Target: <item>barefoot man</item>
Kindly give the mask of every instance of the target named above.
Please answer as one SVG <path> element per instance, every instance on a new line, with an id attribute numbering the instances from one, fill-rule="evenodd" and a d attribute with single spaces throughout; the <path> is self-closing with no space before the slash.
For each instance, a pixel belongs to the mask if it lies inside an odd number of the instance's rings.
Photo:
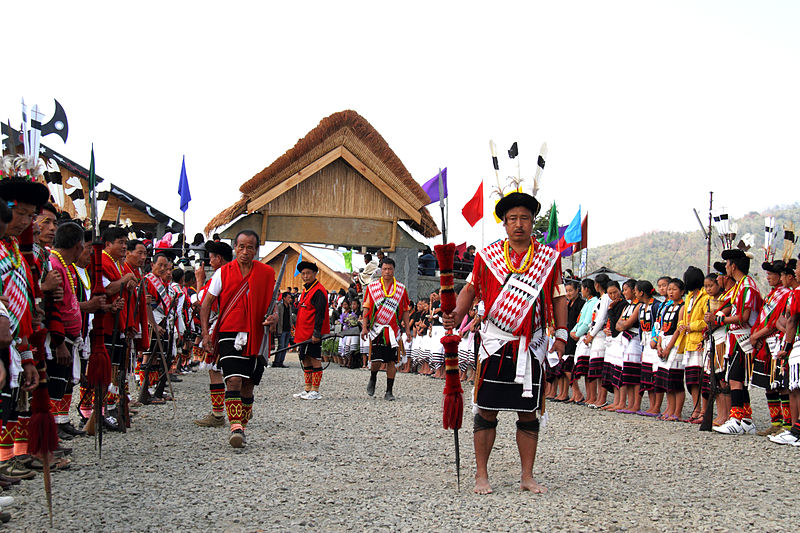
<path id="1" fill-rule="evenodd" d="M 503 223 L 508 239 L 499 240 L 483 249 L 475 259 L 472 274 L 459 294 L 454 312 L 443 317 L 443 325 L 448 329 L 459 325 L 477 294 L 488 310 L 481 333 L 481 344 L 473 402 L 477 409 L 474 419 L 474 447 L 476 459 L 475 494 L 492 493 L 488 478 L 487 462 L 495 440 L 498 411 L 517 411 L 516 437 L 521 463 L 521 489 L 538 493 L 545 492 L 546 488 L 533 479 L 533 468 L 538 441 L 539 421 L 535 412 L 544 408 L 542 389 L 543 365 L 548 344 L 546 329 L 549 324 L 554 324 L 556 341 L 552 349 L 562 357 L 567 338 L 567 304 L 561 276 L 559 254 L 554 250 L 532 240 L 533 221 L 541 206 L 534 196 L 515 191 L 501 199 L 494 210 Z"/>

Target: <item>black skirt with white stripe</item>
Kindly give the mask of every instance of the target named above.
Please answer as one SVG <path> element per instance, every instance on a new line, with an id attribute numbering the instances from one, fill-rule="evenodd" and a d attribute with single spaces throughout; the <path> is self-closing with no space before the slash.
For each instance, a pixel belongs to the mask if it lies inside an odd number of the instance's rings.
<path id="1" fill-rule="evenodd" d="M 263 374 L 264 368 L 260 358 L 256 356 L 250 357 L 242 355 L 242 350 L 236 350 L 234 343 L 237 333 L 229 333 L 221 332 L 219 335 L 218 348 L 220 357 L 218 363 L 225 379 L 232 377 L 239 377 L 243 379 L 250 379 L 255 385 L 259 384 Z"/>
<path id="2" fill-rule="evenodd" d="M 480 409 L 502 411 L 532 412 L 538 409 L 540 404 L 543 370 L 537 360 L 533 359 L 532 364 L 532 398 L 522 398 L 522 385 L 514 382 L 516 374 L 516 343 L 507 343 L 499 351 L 480 362 L 480 383 L 477 390 L 475 403 Z"/>

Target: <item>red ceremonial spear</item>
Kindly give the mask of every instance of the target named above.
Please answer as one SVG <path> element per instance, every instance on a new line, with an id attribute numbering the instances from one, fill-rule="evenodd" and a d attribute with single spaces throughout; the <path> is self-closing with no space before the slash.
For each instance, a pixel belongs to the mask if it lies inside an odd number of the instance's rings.
<path id="1" fill-rule="evenodd" d="M 454 430 L 455 458 L 457 474 L 457 488 L 460 492 L 460 450 L 457 430 L 461 428 L 463 415 L 463 392 L 460 384 L 458 362 L 458 347 L 461 340 L 460 336 L 454 335 L 452 329 L 448 329 L 445 336 L 441 340 L 444 350 L 446 376 L 445 381 L 443 407 L 443 428 Z M 438 176 L 439 195 L 442 212 L 442 228 L 443 244 L 434 246 L 440 272 L 440 307 L 443 313 L 452 313 L 455 308 L 456 300 L 453 271 L 455 248 L 454 242 L 447 244 L 443 178 L 441 168 Z"/>
<path id="2" fill-rule="evenodd" d="M 458 347 L 461 340 L 460 336 L 453 333 L 453 329 L 447 329 L 445 336 L 441 340 L 444 350 L 445 372 L 445 380 L 443 406 L 443 428 L 454 430 L 455 460 L 457 472 L 457 487 L 460 492 L 460 450 L 458 436 L 458 429 L 462 427 L 463 409 L 463 391 L 460 383 L 458 361 Z M 454 276 L 453 271 L 455 248 L 454 242 L 442 245 L 436 245 L 435 250 L 440 272 L 440 302 L 442 313 L 452 313 L 456 305 L 456 296 L 454 288 Z"/>

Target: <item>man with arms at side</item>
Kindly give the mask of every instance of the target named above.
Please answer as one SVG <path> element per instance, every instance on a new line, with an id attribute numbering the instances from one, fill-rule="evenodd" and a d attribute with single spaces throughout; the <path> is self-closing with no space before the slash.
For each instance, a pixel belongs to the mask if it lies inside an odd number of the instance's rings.
<path id="1" fill-rule="evenodd" d="M 265 366 L 259 354 L 264 334 L 264 326 L 277 322 L 277 315 L 266 316 L 272 296 L 275 280 L 275 273 L 271 266 L 255 260 L 260 241 L 259 236 L 251 230 L 241 230 L 235 238 L 235 261 L 228 263 L 215 272 L 201 307 L 201 323 L 204 347 L 208 351 L 216 350 L 218 354 L 217 364 L 221 367 L 226 387 L 225 406 L 231 428 L 229 443 L 233 448 L 242 448 L 245 443 L 244 430 L 252 414 L 255 386 L 259 384 Z M 220 312 L 213 338 L 209 327 L 211 309 L 219 298 Z"/>

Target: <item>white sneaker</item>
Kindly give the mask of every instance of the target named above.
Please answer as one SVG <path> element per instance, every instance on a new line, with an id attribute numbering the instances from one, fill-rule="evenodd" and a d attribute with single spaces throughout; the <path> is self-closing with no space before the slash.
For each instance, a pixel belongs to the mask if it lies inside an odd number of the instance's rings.
<path id="1" fill-rule="evenodd" d="M 800 441 L 788 430 L 776 435 L 772 435 L 768 437 L 771 442 L 782 445 L 789 444 L 796 445 L 800 446 Z"/>
<path id="2" fill-rule="evenodd" d="M 744 430 L 741 423 L 735 418 L 732 418 L 720 426 L 713 427 L 713 430 L 719 433 L 726 434 L 734 434 L 739 435 L 744 434 Z"/>
<path id="3" fill-rule="evenodd" d="M 310 391 L 301 391 L 303 392 L 293 394 L 294 399 L 295 398 L 306 399 L 306 397 Z"/>
<path id="4" fill-rule="evenodd" d="M 13 497 L 9 496 L 0 496 L 0 507 L 6 507 L 12 505 L 15 501 Z"/>
<path id="5" fill-rule="evenodd" d="M 741 424 L 742 429 L 744 434 L 756 434 L 756 427 L 752 422 L 752 420 L 744 419 L 742 419 Z"/>
<path id="6" fill-rule="evenodd" d="M 303 397 L 301 398 L 308 400 L 318 400 L 322 398 L 321 394 L 317 391 L 311 391 Z"/>

